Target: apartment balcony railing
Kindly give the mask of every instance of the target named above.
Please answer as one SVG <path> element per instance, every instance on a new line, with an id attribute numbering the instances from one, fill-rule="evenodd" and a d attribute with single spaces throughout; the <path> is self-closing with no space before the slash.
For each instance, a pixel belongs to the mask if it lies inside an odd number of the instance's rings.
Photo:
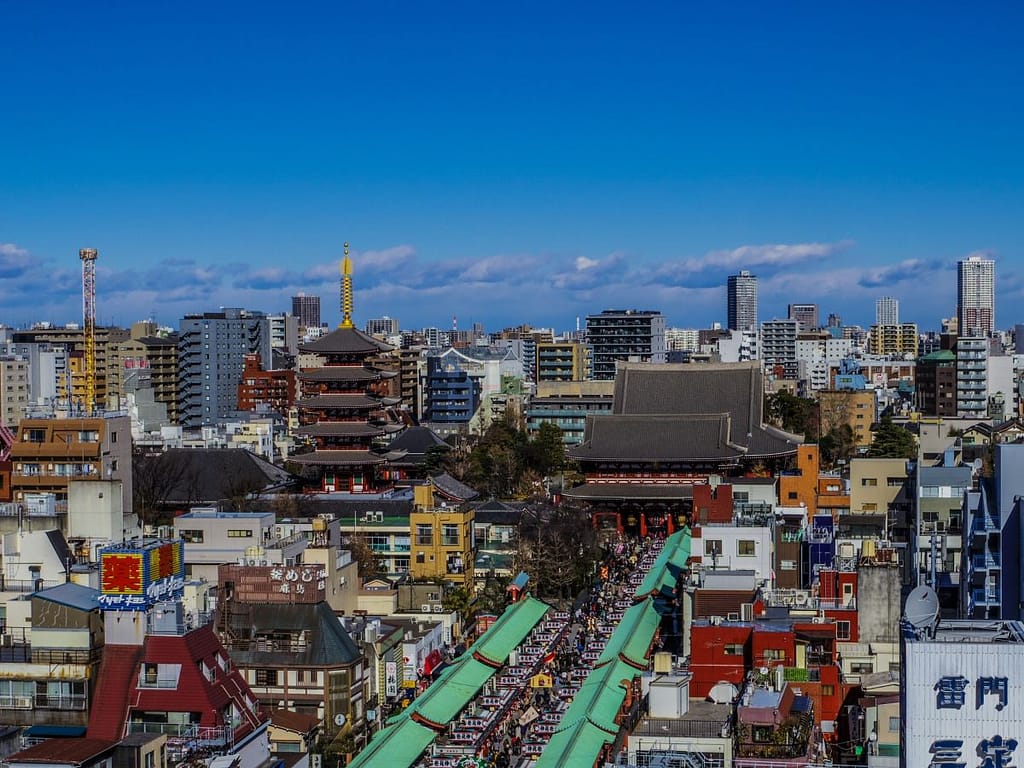
<path id="1" fill-rule="evenodd" d="M 128 724 L 128 733 L 158 733 L 167 735 L 169 739 L 179 739 L 194 742 L 197 746 L 208 747 L 221 747 L 233 745 L 233 726 L 207 726 L 144 722 L 133 721 Z"/>
<path id="2" fill-rule="evenodd" d="M 974 569 L 981 570 L 992 569 L 1001 567 L 1001 560 L 998 553 L 984 553 L 980 554 L 976 554 L 972 556 L 972 565 Z"/>

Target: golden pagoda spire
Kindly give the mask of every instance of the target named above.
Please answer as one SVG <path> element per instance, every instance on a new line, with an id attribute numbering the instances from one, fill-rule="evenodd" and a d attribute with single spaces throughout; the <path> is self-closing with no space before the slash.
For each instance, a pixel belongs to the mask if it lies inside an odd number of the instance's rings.
<path id="1" fill-rule="evenodd" d="M 344 256 L 341 265 L 341 302 L 342 320 L 339 326 L 341 328 L 353 328 L 352 315 L 353 301 L 352 297 L 351 262 L 349 256 L 349 242 L 344 242 Z"/>

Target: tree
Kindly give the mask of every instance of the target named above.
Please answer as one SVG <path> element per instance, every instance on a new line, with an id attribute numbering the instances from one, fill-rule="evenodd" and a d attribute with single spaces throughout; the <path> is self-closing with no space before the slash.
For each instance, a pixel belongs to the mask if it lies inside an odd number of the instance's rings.
<path id="1" fill-rule="evenodd" d="M 452 447 L 446 444 L 430 446 L 426 452 L 423 467 L 427 476 L 433 476 L 445 473 L 452 473 L 455 462 L 455 452 Z"/>
<path id="2" fill-rule="evenodd" d="M 538 431 L 529 444 L 527 455 L 527 465 L 542 476 L 548 476 L 561 470 L 565 462 L 565 448 L 563 438 L 563 431 L 555 424 L 548 422 L 543 422 Z"/>
<path id="3" fill-rule="evenodd" d="M 856 440 L 852 429 L 849 424 L 842 424 L 833 428 L 820 438 L 819 445 L 821 452 L 822 461 L 825 466 L 831 467 L 841 460 L 849 462 L 856 450 Z"/>
<path id="4" fill-rule="evenodd" d="M 867 452 L 868 457 L 877 458 L 903 458 L 910 459 L 917 457 L 917 446 L 915 438 L 911 433 L 902 427 L 893 423 L 892 418 L 886 414 L 873 430 L 874 438 Z"/>
<path id="5" fill-rule="evenodd" d="M 159 523 L 161 514 L 172 498 L 180 495 L 182 489 L 194 489 L 197 481 L 195 469 L 186 455 L 180 452 L 158 453 L 147 453 L 136 446 L 132 455 L 132 478 L 134 507 L 141 520 L 143 525 Z"/>
<path id="6" fill-rule="evenodd" d="M 799 435 L 804 435 L 806 439 L 811 440 L 817 438 L 817 404 L 812 400 L 795 396 L 783 390 L 765 397 L 765 416 L 777 426 L 788 432 Z"/>
<path id="7" fill-rule="evenodd" d="M 534 586 L 531 591 L 541 597 L 571 598 L 586 586 L 597 556 L 597 537 L 587 516 L 565 507 L 539 507 L 525 510 L 521 521 L 513 569 L 527 572 Z"/>
<path id="8" fill-rule="evenodd" d="M 468 625 L 472 617 L 474 596 L 464 585 L 447 590 L 442 599 L 442 605 L 446 611 L 458 613 L 463 628 Z"/>
<path id="9" fill-rule="evenodd" d="M 351 537 L 348 544 L 353 559 L 357 565 L 358 576 L 361 580 L 371 577 L 381 572 L 382 568 L 380 556 L 372 548 L 364 535 L 358 534 Z"/>

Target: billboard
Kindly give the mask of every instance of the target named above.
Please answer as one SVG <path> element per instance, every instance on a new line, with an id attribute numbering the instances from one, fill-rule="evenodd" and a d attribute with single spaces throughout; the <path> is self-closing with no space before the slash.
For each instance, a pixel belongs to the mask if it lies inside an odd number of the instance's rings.
<path id="1" fill-rule="evenodd" d="M 967 768 L 975 766 L 1007 766 L 1020 756 L 1014 752 L 1019 741 L 1024 737 L 1024 678 L 1016 675 L 1024 666 L 1024 644 L 1009 642 L 972 642 L 973 638 L 966 634 L 959 642 L 908 641 L 906 645 L 903 725 L 905 729 L 906 765 L 937 767 L 942 764 Z"/>
<path id="2" fill-rule="evenodd" d="M 184 583 L 183 541 L 157 542 L 149 544 L 123 544 L 105 548 L 100 551 L 100 594 L 97 599 L 102 608 L 113 610 L 145 610 L 155 602 L 181 597 Z"/>

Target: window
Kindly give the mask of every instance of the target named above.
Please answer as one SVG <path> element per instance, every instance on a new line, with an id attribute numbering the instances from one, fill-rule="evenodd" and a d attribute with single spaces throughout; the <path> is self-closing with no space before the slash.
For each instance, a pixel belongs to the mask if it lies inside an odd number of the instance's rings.
<path id="1" fill-rule="evenodd" d="M 179 531 L 180 538 L 181 537 L 185 543 L 203 543 L 204 539 L 204 530 L 195 530 L 183 529 Z"/>
<path id="2" fill-rule="evenodd" d="M 773 738 L 773 726 L 757 725 L 752 726 L 752 741 L 755 743 L 770 743 Z"/>
<path id="3" fill-rule="evenodd" d="M 139 680 L 139 687 L 154 688 L 164 688 L 173 689 L 177 688 L 181 668 L 181 664 L 168 664 L 144 663 Z"/>
<path id="4" fill-rule="evenodd" d="M 900 487 L 904 484 L 905 478 L 903 477 L 887 477 L 887 485 L 890 487 Z"/>
<path id="5" fill-rule="evenodd" d="M 256 669 L 255 674 L 256 686 L 277 686 L 278 671 L 275 669 Z"/>
<path id="6" fill-rule="evenodd" d="M 822 684 L 822 696 L 830 696 L 834 695 L 835 691 L 834 685 L 830 684 Z"/>
<path id="7" fill-rule="evenodd" d="M 721 556 L 723 549 L 721 540 L 705 539 L 705 555 L 712 556 Z"/>
<path id="8" fill-rule="evenodd" d="M 432 545 L 433 531 L 431 524 L 416 524 L 416 545 Z"/>
<path id="9" fill-rule="evenodd" d="M 442 546 L 459 546 L 459 526 L 456 524 L 443 524 L 442 529 Z"/>
<path id="10" fill-rule="evenodd" d="M 796 500 L 798 497 L 798 492 L 796 491 L 789 491 L 788 494 L 788 499 L 792 500 Z"/>
<path id="11" fill-rule="evenodd" d="M 851 636 L 851 625 L 850 621 L 837 621 L 837 639 L 842 640 L 849 640 Z"/>
<path id="12" fill-rule="evenodd" d="M 743 656 L 743 644 L 725 644 L 723 648 L 724 655 L 735 656 Z"/>
<path id="13" fill-rule="evenodd" d="M 877 487 L 877 478 L 862 478 L 861 483 L 862 487 Z"/>
<path id="14" fill-rule="evenodd" d="M 890 733 L 898 733 L 900 728 L 900 716 L 889 716 L 888 727 Z"/>
<path id="15" fill-rule="evenodd" d="M 110 442 L 113 444 L 117 443 L 118 439 L 118 436 L 116 431 L 112 431 L 110 435 Z"/>
<path id="16" fill-rule="evenodd" d="M 797 570 L 797 562 L 794 560 L 781 560 L 781 570 L 790 571 Z"/>
<path id="17" fill-rule="evenodd" d="M 763 656 L 765 660 L 783 660 L 786 658 L 785 651 L 781 649 L 765 649 L 763 652 Z"/>
<path id="18" fill-rule="evenodd" d="M 851 672 L 857 674 L 870 674 L 874 671 L 872 662 L 853 662 L 851 665 Z"/>
<path id="19" fill-rule="evenodd" d="M 251 529 L 228 529 L 227 534 L 228 538 L 251 538 L 253 534 Z"/>
<path id="20" fill-rule="evenodd" d="M 737 540 L 737 554 L 740 556 L 756 556 L 756 540 Z"/>

